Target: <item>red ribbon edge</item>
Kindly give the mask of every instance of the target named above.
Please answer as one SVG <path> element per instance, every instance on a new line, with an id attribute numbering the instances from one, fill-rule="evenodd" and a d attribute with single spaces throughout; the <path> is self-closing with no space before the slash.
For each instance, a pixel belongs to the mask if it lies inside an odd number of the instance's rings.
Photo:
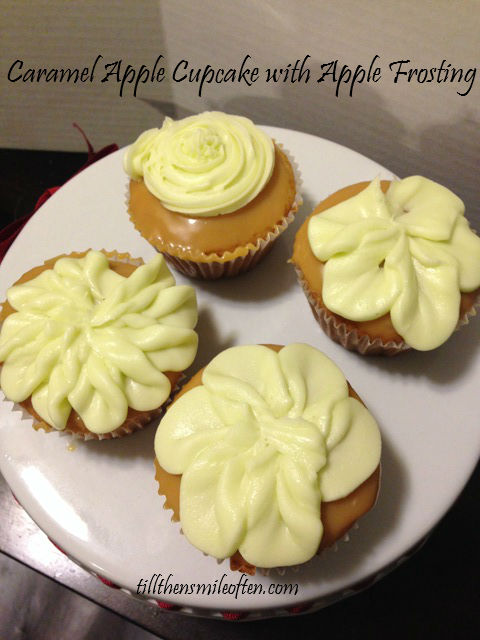
<path id="1" fill-rule="evenodd" d="M 42 193 L 38 199 L 32 213 L 26 215 L 10 223 L 0 231 L 0 262 L 2 261 L 11 245 L 30 218 L 34 215 L 37 211 L 62 185 L 49 188 Z M 86 168 L 92 164 L 112 153 L 118 150 L 119 146 L 115 143 L 110 144 L 95 152 L 94 149 L 84 131 L 77 123 L 73 123 L 73 127 L 79 131 L 83 138 L 87 146 L 87 161 L 81 168 L 66 181 L 67 182 Z"/>

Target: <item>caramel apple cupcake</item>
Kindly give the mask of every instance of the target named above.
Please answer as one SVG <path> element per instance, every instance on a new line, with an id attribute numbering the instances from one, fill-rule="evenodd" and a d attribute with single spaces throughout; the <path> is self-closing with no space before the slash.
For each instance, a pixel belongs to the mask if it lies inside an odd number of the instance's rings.
<path id="1" fill-rule="evenodd" d="M 9 290 L 1 312 L 0 353 L 1 370 L 0 385 L 7 399 L 12 400 L 34 417 L 34 427 L 70 433 L 84 439 L 107 439 L 122 436 L 141 428 L 161 414 L 184 369 L 191 364 L 196 354 L 198 338 L 194 330 L 197 319 L 195 291 L 189 286 L 177 286 L 162 256 L 158 255 L 146 264 L 125 254 L 90 251 L 53 258 L 24 274 Z"/>
<path id="2" fill-rule="evenodd" d="M 292 260 L 299 279 L 316 318 L 329 337 L 351 350 L 364 354 L 394 355 L 411 348 L 424 351 L 433 349 L 443 344 L 460 325 L 466 323 L 475 310 L 480 294 L 480 239 L 470 227 L 464 215 L 464 203 L 448 189 L 424 177 L 414 176 L 401 180 L 364 182 L 343 188 L 319 204 L 297 233 Z"/>
<path id="3" fill-rule="evenodd" d="M 124 169 L 129 176 L 128 211 L 135 227 L 176 269 L 189 276 L 207 279 L 233 276 L 253 268 L 292 221 L 300 202 L 293 166 L 285 152 L 247 118 L 216 112 L 206 112 L 177 121 L 167 117 L 161 129 L 152 129 L 143 133 L 124 155 Z"/>
<path id="4" fill-rule="evenodd" d="M 321 352 L 306 344 L 292 344 L 287 346 L 261 345 L 233 347 L 219 354 L 177 394 L 158 427 L 155 439 L 156 473 L 160 494 L 166 496 L 165 507 L 174 510 L 173 519 L 180 520 L 184 536 L 199 550 L 218 559 L 230 558 L 230 568 L 253 574 L 256 568 L 284 567 L 305 563 L 321 550 L 343 537 L 349 528 L 374 505 L 379 487 L 381 440 L 376 422 L 347 382 L 339 368 Z"/>

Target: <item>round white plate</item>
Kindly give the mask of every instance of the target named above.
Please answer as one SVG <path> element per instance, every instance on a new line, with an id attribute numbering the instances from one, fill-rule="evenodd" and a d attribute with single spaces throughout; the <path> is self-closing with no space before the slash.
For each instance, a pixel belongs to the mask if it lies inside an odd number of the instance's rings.
<path id="1" fill-rule="evenodd" d="M 158 573 L 169 580 L 166 592 L 155 597 L 178 606 L 185 612 L 213 614 L 223 611 L 251 611 L 270 616 L 311 601 L 319 607 L 400 559 L 438 522 L 462 489 L 477 460 L 480 445 L 478 387 L 480 377 L 479 322 L 473 322 L 452 337 L 444 346 L 430 353 L 409 353 L 393 358 L 366 358 L 348 352 L 328 339 L 316 323 L 288 261 L 296 228 L 317 202 L 342 186 L 377 176 L 388 178 L 393 175 L 372 161 L 348 149 L 304 133 L 265 126 L 266 131 L 290 151 L 302 171 L 304 204 L 294 224 L 283 234 L 269 256 L 251 272 L 235 279 L 208 283 L 192 281 L 198 293 L 200 349 L 194 369 L 204 365 L 219 351 L 234 344 L 307 342 L 325 351 L 340 367 L 376 417 L 383 433 L 383 475 L 380 499 L 374 510 L 361 520 L 348 543 L 342 543 L 338 552 L 330 550 L 296 570 L 248 577 L 247 585 L 261 585 L 266 593 L 217 593 L 223 575 L 222 589 L 239 582 L 240 574 L 229 571 L 228 561 L 219 564 L 190 546 L 163 508 L 154 477 L 153 458 L 154 427 L 116 441 L 77 443 L 73 451 L 69 436 L 34 431 L 8 401 L 0 403 L 0 468 L 19 501 L 47 535 L 80 564 L 136 594 L 138 582 Z M 155 252 L 133 227 L 125 211 L 126 180 L 120 150 L 93 165 L 62 187 L 29 222 L 6 255 L 0 270 L 0 300 L 8 286 L 28 269 L 55 255 L 91 247 L 120 250 L 148 260 Z M 298 593 L 268 593 L 272 585 L 280 592 L 283 584 L 298 584 Z M 210 585 L 210 594 L 197 591 L 197 584 Z M 173 593 L 173 585 L 190 585 L 180 593 Z M 176 281 L 187 282 L 180 274 Z"/>

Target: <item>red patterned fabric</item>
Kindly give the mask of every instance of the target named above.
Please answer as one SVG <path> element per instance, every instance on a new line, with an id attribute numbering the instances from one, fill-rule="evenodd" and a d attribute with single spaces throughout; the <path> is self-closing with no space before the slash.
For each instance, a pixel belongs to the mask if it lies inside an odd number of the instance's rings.
<path id="1" fill-rule="evenodd" d="M 300 605 L 291 607 L 286 610 L 291 614 L 299 614 L 304 612 L 311 608 L 311 603 L 307 603 L 309 604 Z"/>
<path id="2" fill-rule="evenodd" d="M 234 621 L 239 620 L 245 617 L 246 617 L 247 614 L 242 612 L 222 612 L 222 617 L 227 620 Z"/>
<path id="3" fill-rule="evenodd" d="M 118 589 L 120 589 L 120 587 L 111 581 L 99 575 L 95 576 L 105 585 L 111 588 Z"/>
<path id="4" fill-rule="evenodd" d="M 34 214 L 61 186 L 55 186 L 46 190 L 39 198 L 32 213 L 14 221 L 0 231 L 0 262 L 2 261 L 9 248 L 26 223 Z M 114 143 L 107 146 L 96 152 L 94 150 L 86 135 L 75 122 L 73 125 L 80 133 L 84 139 L 87 146 L 87 162 L 73 175 L 76 175 L 92 164 L 113 152 L 118 150 L 118 146 Z"/>
<path id="5" fill-rule="evenodd" d="M 156 600 L 158 601 L 156 601 L 159 608 L 166 610 L 174 610 L 179 608 L 179 607 L 173 604 Z"/>

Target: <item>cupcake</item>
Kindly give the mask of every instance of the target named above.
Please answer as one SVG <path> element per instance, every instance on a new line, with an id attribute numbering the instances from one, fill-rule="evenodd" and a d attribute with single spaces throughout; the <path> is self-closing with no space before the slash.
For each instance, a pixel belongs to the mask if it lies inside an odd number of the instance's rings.
<path id="1" fill-rule="evenodd" d="M 443 344 L 458 326 L 467 322 L 469 316 L 474 315 L 480 292 L 480 239 L 470 227 L 464 215 L 464 205 L 458 197 L 446 188 L 424 177 L 414 176 L 392 182 L 375 180 L 349 186 L 335 193 L 319 204 L 297 233 L 292 260 L 303 288 L 317 320 L 330 337 L 347 348 L 361 353 L 394 355 L 411 348 L 424 351 L 433 349 Z"/>
<path id="2" fill-rule="evenodd" d="M 177 286 L 162 256 L 156 255 L 147 265 L 124 254 L 89 251 L 54 258 L 31 270 L 9 289 L 1 312 L 0 353 L 1 370 L 0 385 L 7 399 L 12 400 L 35 418 L 34 427 L 67 432 L 84 439 L 105 439 L 119 437 L 141 428 L 160 415 L 184 369 L 192 363 L 197 351 L 197 336 L 193 329 L 197 320 L 196 298 L 192 286 Z"/>
<path id="3" fill-rule="evenodd" d="M 292 344 L 287 346 L 261 345 L 233 347 L 219 354 L 177 394 L 158 427 L 155 439 L 156 473 L 160 494 L 166 496 L 165 506 L 174 510 L 173 519 L 180 519 L 183 532 L 189 542 L 203 552 L 218 559 L 230 557 L 231 568 L 254 574 L 256 568 L 284 567 L 305 563 L 321 550 L 343 537 L 356 520 L 373 506 L 378 492 L 381 443 L 377 424 L 335 364 L 319 351 L 305 344 Z"/>
<path id="4" fill-rule="evenodd" d="M 134 226 L 177 269 L 188 276 L 210 279 L 236 275 L 254 267 L 292 220 L 300 203 L 293 166 L 283 149 L 247 118 L 216 112 L 206 112 L 177 121 L 167 117 L 161 129 L 152 129 L 143 133 L 124 155 L 124 168 L 129 177 L 128 210 Z"/>

